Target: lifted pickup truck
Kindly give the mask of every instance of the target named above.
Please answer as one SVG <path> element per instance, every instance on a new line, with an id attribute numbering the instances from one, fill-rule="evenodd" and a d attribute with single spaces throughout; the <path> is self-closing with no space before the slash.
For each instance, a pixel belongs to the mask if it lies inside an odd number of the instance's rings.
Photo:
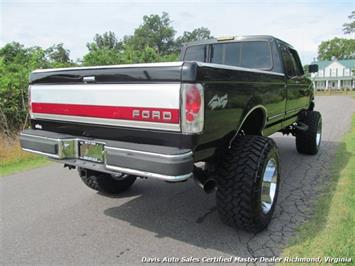
<path id="1" fill-rule="evenodd" d="M 272 36 L 247 36 L 215 39 L 190 43 L 183 47 L 179 62 L 37 70 L 30 75 L 29 98 L 31 122 L 31 128 L 23 131 L 20 136 L 22 148 L 27 151 L 47 156 L 65 165 L 70 169 L 77 168 L 84 183 L 92 189 L 105 193 L 119 193 L 128 189 L 138 178 L 156 178 L 171 182 L 184 181 L 192 177 L 208 192 L 216 190 L 217 211 L 226 224 L 249 231 L 259 232 L 269 224 L 277 199 L 280 180 L 280 166 L 277 146 L 269 136 L 276 132 L 295 135 L 297 152 L 305 154 L 317 154 L 320 145 L 322 120 L 319 112 L 314 111 L 314 92 L 312 83 L 304 74 L 298 54 L 292 46 Z M 310 65 L 309 72 L 317 71 L 317 65 Z"/>

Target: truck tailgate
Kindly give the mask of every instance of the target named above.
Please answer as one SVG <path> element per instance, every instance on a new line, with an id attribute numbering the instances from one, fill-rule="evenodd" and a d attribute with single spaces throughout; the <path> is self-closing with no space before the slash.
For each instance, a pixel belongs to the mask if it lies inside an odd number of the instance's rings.
<path id="1" fill-rule="evenodd" d="M 31 119 L 40 119 L 66 121 L 95 124 L 121 126 L 128 127 L 149 128 L 179 131 L 179 112 L 180 84 L 177 83 L 167 84 L 114 84 L 50 85 L 41 84 L 31 86 Z"/>
<path id="2" fill-rule="evenodd" d="M 124 127 L 157 129 L 171 131 L 180 131 L 180 87 L 181 63 L 170 63 L 170 65 L 155 64 L 143 65 L 115 66 L 99 68 L 79 68 L 33 72 L 31 76 L 30 94 L 31 118 L 38 120 L 51 120 Z"/>

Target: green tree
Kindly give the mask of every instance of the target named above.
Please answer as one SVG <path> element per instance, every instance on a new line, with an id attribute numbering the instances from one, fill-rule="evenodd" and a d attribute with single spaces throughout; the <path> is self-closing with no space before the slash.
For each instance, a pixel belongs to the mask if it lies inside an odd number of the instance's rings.
<path id="1" fill-rule="evenodd" d="M 174 41 L 175 31 L 171 25 L 171 21 L 167 13 L 163 11 L 162 16 L 156 15 L 143 16 L 143 24 L 138 27 L 134 32 L 133 36 L 127 36 L 125 39 L 125 43 L 130 46 L 135 50 L 142 50 L 146 47 L 150 47 L 154 49 L 158 55 L 166 55 L 174 51 L 174 47 L 175 45 Z"/>
<path id="2" fill-rule="evenodd" d="M 351 15 L 348 16 L 348 18 L 352 21 L 348 23 L 344 23 L 343 26 L 343 31 L 346 35 L 347 34 L 355 33 L 355 11 L 352 11 Z"/>
<path id="3" fill-rule="evenodd" d="M 29 75 L 34 69 L 73 65 L 69 58 L 69 51 L 63 48 L 63 44 L 55 45 L 45 50 L 40 47 L 31 47 L 27 48 L 23 45 L 17 42 L 13 42 L 7 44 L 0 49 L 0 126 L 0 130 L 8 135 L 15 133 L 26 123 L 28 104 L 28 79 Z"/>
<path id="4" fill-rule="evenodd" d="M 159 57 L 155 50 L 153 48 L 146 46 L 145 48 L 141 50 L 136 50 L 130 45 L 126 44 L 124 47 L 124 52 L 123 54 L 124 58 L 124 62 L 128 64 L 135 63 L 157 62 L 159 61 Z"/>
<path id="5" fill-rule="evenodd" d="M 1 48 L 0 52 L 0 56 L 5 64 L 9 64 L 14 62 L 19 63 L 24 63 L 28 61 L 28 52 L 21 43 L 13 42 L 7 44 L 3 47 Z"/>
<path id="6" fill-rule="evenodd" d="M 212 38 L 210 30 L 204 27 L 200 27 L 200 28 L 195 29 L 191 32 L 187 31 L 184 31 L 183 35 L 177 38 L 176 43 L 179 49 L 184 43 L 186 43 L 199 40 L 206 40 Z"/>
<path id="7" fill-rule="evenodd" d="M 114 33 L 110 31 L 103 34 L 96 34 L 92 42 L 86 44 L 89 52 L 83 56 L 82 64 L 86 66 L 93 65 L 125 64 L 134 63 L 152 62 L 175 61 L 178 59 L 178 48 L 182 43 L 197 40 L 211 38 L 210 31 L 203 27 L 195 29 L 191 32 L 184 32 L 184 35 L 174 41 L 175 31 L 171 24 L 171 21 L 167 13 L 163 12 L 161 16 L 154 14 L 143 17 L 143 22 L 139 27 L 135 29 L 133 35 L 124 36 L 123 40 L 119 40 Z"/>
<path id="8" fill-rule="evenodd" d="M 355 58 L 355 41 L 354 39 L 350 39 L 340 38 L 335 37 L 333 39 L 321 42 L 321 43 L 318 47 L 318 59 L 323 60 L 331 60 L 333 56 L 334 57 L 338 59 L 351 59 Z"/>
<path id="9" fill-rule="evenodd" d="M 46 55 L 48 59 L 49 63 L 53 65 L 53 67 L 58 66 L 69 66 L 73 64 L 71 60 L 70 59 L 70 54 L 69 50 L 64 48 L 62 43 L 59 44 L 56 44 L 52 46 L 45 50 Z"/>
<path id="10" fill-rule="evenodd" d="M 106 48 L 102 48 L 104 49 L 98 49 L 88 52 L 90 53 L 85 54 L 83 58 L 82 63 L 84 66 L 105 65 L 113 65 L 125 63 L 123 55 L 119 52 L 115 50 Z"/>
<path id="11" fill-rule="evenodd" d="M 39 47 L 26 48 L 21 44 L 14 42 L 7 44 L 0 49 L 0 119 L 0 130 L 9 135 L 18 130 L 26 122 L 27 108 L 27 101 L 28 95 L 27 91 L 28 85 L 28 76 L 31 71 L 37 68 L 43 68 L 50 67 L 50 64 L 47 59 L 45 50 Z"/>
<path id="12" fill-rule="evenodd" d="M 96 34 L 92 43 L 87 43 L 87 47 L 89 51 L 88 53 L 84 55 L 82 62 L 83 66 L 102 65 L 109 65 L 120 64 L 125 63 L 123 52 L 123 46 L 122 42 L 118 40 L 114 32 L 109 31 L 102 34 Z"/>
<path id="13" fill-rule="evenodd" d="M 97 34 L 95 36 L 93 42 L 89 43 L 87 43 L 87 48 L 91 51 L 102 49 L 114 50 L 118 52 L 122 49 L 122 42 L 118 40 L 114 32 L 109 31 L 102 34 L 103 35 Z"/>
<path id="14" fill-rule="evenodd" d="M 27 48 L 27 52 L 28 52 L 30 56 L 28 60 L 25 62 L 24 67 L 29 71 L 42 68 L 50 68 L 54 66 L 49 62 L 48 57 L 46 51 L 40 47 L 37 46 L 33 47 Z"/>

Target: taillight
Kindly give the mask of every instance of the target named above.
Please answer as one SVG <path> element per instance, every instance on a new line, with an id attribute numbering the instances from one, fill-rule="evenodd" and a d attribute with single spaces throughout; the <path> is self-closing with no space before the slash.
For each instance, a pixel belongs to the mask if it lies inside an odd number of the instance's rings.
<path id="1" fill-rule="evenodd" d="M 201 105 L 201 97 L 199 89 L 195 86 L 193 85 L 185 92 L 187 94 L 185 95 L 186 99 L 185 112 L 186 120 L 189 122 L 193 122 L 196 118 L 196 117 L 199 113 Z"/>
<path id="2" fill-rule="evenodd" d="M 204 99 L 203 88 L 201 84 L 182 84 L 181 90 L 182 94 L 181 119 L 181 127 L 183 133 L 198 133 L 203 130 L 204 118 Z"/>

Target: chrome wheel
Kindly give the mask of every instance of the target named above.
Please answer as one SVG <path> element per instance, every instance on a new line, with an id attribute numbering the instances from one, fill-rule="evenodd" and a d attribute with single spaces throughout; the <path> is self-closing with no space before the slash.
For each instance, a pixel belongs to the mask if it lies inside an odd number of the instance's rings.
<path id="1" fill-rule="evenodd" d="M 316 138 L 316 144 L 318 148 L 320 145 L 321 139 L 322 127 L 322 123 L 320 119 L 318 125 L 317 129 Z"/>
<path id="2" fill-rule="evenodd" d="M 277 184 L 278 170 L 277 163 L 275 159 L 271 158 L 267 163 L 267 164 L 264 171 L 262 179 L 261 195 L 261 199 L 262 209 L 263 213 L 266 214 L 270 211 L 274 203 L 277 188 Z"/>

